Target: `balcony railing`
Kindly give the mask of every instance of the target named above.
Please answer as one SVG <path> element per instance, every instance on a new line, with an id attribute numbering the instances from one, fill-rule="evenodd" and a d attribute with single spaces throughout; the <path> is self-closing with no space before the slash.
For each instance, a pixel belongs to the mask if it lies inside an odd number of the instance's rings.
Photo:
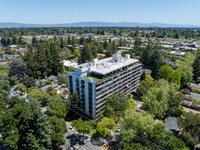
<path id="1" fill-rule="evenodd" d="M 112 87 L 118 88 L 120 85 L 121 85 L 127 84 L 127 82 L 133 79 L 131 78 L 135 76 L 134 81 L 138 76 L 136 71 L 136 73 L 130 76 L 125 77 L 127 78 L 122 79 L 122 84 L 120 84 L 119 83 L 118 81 L 116 84 L 108 86 L 106 89 L 105 87 L 104 91 L 99 91 L 104 93 L 105 92 L 107 93 L 105 90 L 106 90 L 111 87 L 114 86 Z M 97 96 L 96 99 L 97 99 L 103 94 L 101 94 Z M 126 81 L 127 80 L 128 78 L 128 81 Z M 97 94 L 99 93 L 98 91 Z M 119 85 L 118 87 L 117 85 L 118 85 Z"/>
<path id="2" fill-rule="evenodd" d="M 129 75 L 133 73 L 135 74 L 139 72 L 139 70 L 134 70 L 130 73 L 131 72 L 128 72 L 125 74 L 121 76 L 120 76 L 117 78 L 105 84 L 100 86 L 97 88 L 95 89 L 97 90 L 101 87 L 111 83 L 112 82 L 114 82 L 121 78 L 126 77 L 124 76 Z M 100 91 L 101 91 L 101 90 L 100 89 Z M 99 92 L 99 91 L 98 90 L 98 92 Z"/>
<path id="3" fill-rule="evenodd" d="M 104 98 L 97 101 L 96 102 L 96 107 L 99 107 L 102 102 L 106 100 L 106 98 L 107 98 L 113 94 L 117 93 L 122 89 L 125 87 L 123 86 L 117 90 L 113 92 L 111 92 L 111 90 L 107 92 L 103 95 L 106 95 L 102 97 Z M 129 84 L 132 84 L 139 79 L 137 78 L 136 78 Z M 130 87 L 133 88 L 137 88 L 135 87 L 138 83 L 137 81 L 135 84 Z M 119 86 L 115 88 L 116 90 Z M 121 91 L 122 93 L 125 89 Z M 112 93 L 109 93 L 110 92 Z"/>
<path id="4" fill-rule="evenodd" d="M 129 72 L 131 68 L 132 70 L 133 68 L 137 69 L 140 68 L 137 66 L 141 66 L 141 64 L 137 64 L 133 66 L 128 68 L 127 70 L 122 72 L 122 73 L 117 74 L 116 76 L 119 75 L 120 75 L 125 72 Z M 104 80 L 100 82 L 97 82 L 99 83 L 95 85 L 98 86 L 97 89 L 100 87 L 101 87 L 107 83 L 105 83 L 99 86 L 97 85 L 100 84 L 102 82 L 104 82 Z M 115 76 L 111 76 L 114 77 L 115 77 Z M 137 67 L 138 67 L 138 68 L 137 68 Z"/>

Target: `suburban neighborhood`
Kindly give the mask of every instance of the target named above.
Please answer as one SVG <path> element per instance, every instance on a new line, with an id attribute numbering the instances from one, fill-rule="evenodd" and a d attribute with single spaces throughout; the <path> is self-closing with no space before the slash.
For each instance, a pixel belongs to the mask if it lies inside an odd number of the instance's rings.
<path id="1" fill-rule="evenodd" d="M 165 1 L 129 0 L 125 1 L 111 0 L 92 1 L 88 0 L 61 1 L 26 1 L 2 0 L 1 4 L 0 27 L 0 150 L 200 150 L 200 23 L 198 19 L 200 2 L 195 0 Z"/>

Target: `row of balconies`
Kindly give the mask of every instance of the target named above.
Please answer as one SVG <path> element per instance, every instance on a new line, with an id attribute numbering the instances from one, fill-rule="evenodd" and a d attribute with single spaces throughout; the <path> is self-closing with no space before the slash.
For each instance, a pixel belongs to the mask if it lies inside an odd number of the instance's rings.
<path id="1" fill-rule="evenodd" d="M 104 101 L 102 104 L 97 106 L 96 109 L 96 113 L 97 113 L 105 108 L 106 100 L 105 98 Z M 134 86 L 132 88 L 127 91 L 126 92 L 127 88 L 119 92 L 125 92 L 126 95 L 130 94 L 130 90 L 131 91 L 136 88 L 135 86 L 139 83 L 134 84 Z M 118 92 L 114 92 L 113 94 L 114 94 Z M 103 105 L 103 106 L 102 107 L 102 105 Z"/>
<path id="2" fill-rule="evenodd" d="M 100 105 L 98 105 L 102 103 L 102 101 L 105 101 L 107 97 L 107 98 L 113 94 L 119 92 L 120 90 L 123 89 L 125 86 L 120 85 L 115 88 L 114 90 L 116 90 L 116 91 L 113 92 L 111 92 L 112 90 L 110 90 L 104 94 L 103 99 L 101 100 L 96 101 L 96 107 L 99 107 Z M 136 77 L 131 83 L 134 83 L 135 81 L 139 80 L 139 77 Z M 126 83 L 128 83 L 131 79 L 127 80 Z M 132 87 L 134 87 L 136 85 L 134 84 Z M 121 88 L 118 87 L 122 86 Z M 116 89 L 118 89 L 117 91 Z M 110 92 L 110 93 L 109 92 Z M 108 93 L 109 93 L 109 94 Z M 108 94 L 108 95 L 107 95 Z"/>
<path id="3" fill-rule="evenodd" d="M 101 86 L 96 85 L 96 90 L 97 90 L 101 87 L 102 87 L 106 84 L 107 84 L 113 81 L 114 81 L 120 77 L 123 77 L 127 74 L 125 73 L 129 73 L 130 71 L 134 71 L 135 69 L 135 72 L 140 70 L 137 68 L 140 68 L 140 66 L 135 67 L 134 65 L 134 69 L 130 70 L 130 69 L 124 72 L 117 75 L 115 76 L 119 76 L 117 78 L 113 77 L 115 79 L 113 80 L 109 80 L 111 81 L 109 82 L 109 81 L 104 83 L 105 84 L 99 85 Z M 104 82 L 103 80 L 102 82 Z M 137 69 L 139 70 L 136 70 Z M 121 75 L 122 75 L 123 76 L 121 76 Z"/>
<path id="4" fill-rule="evenodd" d="M 121 87 L 120 89 L 119 87 L 119 90 L 116 89 L 112 92 L 107 95 L 101 100 L 96 103 L 96 107 L 98 108 L 99 107 L 103 104 L 102 102 L 106 103 L 104 102 L 106 102 L 106 98 L 107 98 L 113 94 L 120 92 L 120 90 L 122 90 L 121 93 L 122 92 L 126 89 L 127 89 L 126 87 L 123 91 L 122 89 L 125 87 Z M 135 85 L 134 83 L 133 87 L 135 88 L 136 83 Z"/>
<path id="5" fill-rule="evenodd" d="M 124 83 L 122 84 L 127 84 L 128 82 L 132 80 L 133 79 L 130 79 L 128 80 Z M 134 78 L 133 82 L 135 82 L 136 79 L 137 81 L 138 76 Z M 122 85 L 119 85 L 120 86 L 115 87 L 115 89 L 116 89 Z M 97 100 L 101 95 L 98 95 L 100 96 L 96 97 Z M 104 96 L 106 96 L 106 94 L 104 92 Z M 106 92 L 107 93 L 110 91 L 112 90 L 110 90 Z M 124 86 L 122 86 L 122 87 L 123 87 Z M 103 96 L 102 95 L 102 97 L 103 97 Z M 97 101 L 98 103 L 98 100 Z"/>
<path id="6" fill-rule="evenodd" d="M 97 115 L 96 116 L 98 116 L 98 113 L 106 107 L 106 99 L 104 103 L 102 103 L 102 105 L 100 105 L 101 107 L 100 107 L 99 106 L 96 108 L 96 113 L 97 113 Z M 134 85 L 134 87 L 131 88 L 131 90 L 126 91 L 126 93 L 125 94 L 128 95 L 129 93 L 127 93 L 136 88 L 135 86 L 136 86 L 137 84 Z M 122 92 L 128 89 L 124 89 L 123 91 L 120 92 Z M 113 93 L 114 95 L 115 93 Z M 103 105 L 103 106 L 102 106 Z"/>
<path id="7" fill-rule="evenodd" d="M 129 75 L 133 73 L 134 73 L 134 74 L 138 72 L 140 73 L 140 71 L 138 70 L 133 70 L 135 71 L 130 73 L 130 71 L 129 71 L 125 74 L 123 76 L 119 76 L 119 77 L 113 80 L 106 84 L 111 84 L 109 83 L 114 82 L 121 78 L 126 77 L 124 76 Z M 98 91 L 100 88 L 101 87 L 102 87 L 103 90 L 103 85 L 99 87 L 97 88 L 96 89 L 97 92 L 100 92 L 102 90 Z M 104 83 L 104 85 L 105 85 L 105 84 Z"/>
<path id="8" fill-rule="evenodd" d="M 136 76 L 134 79 L 137 78 L 137 73 L 138 72 L 134 73 L 133 75 L 129 76 L 125 77 L 127 78 L 122 79 L 122 83 L 125 84 L 124 81 L 125 81 L 130 78 L 130 79 L 135 76 Z M 104 89 L 104 91 L 108 89 L 108 88 L 113 86 L 114 87 L 118 85 L 119 83 L 118 81 L 115 85 L 111 85 Z M 95 98 L 98 99 L 100 95 L 99 95 Z M 98 94 L 100 92 L 102 92 L 100 91 L 98 92 L 96 93 Z M 131 72 L 130 74 L 132 74 Z"/>

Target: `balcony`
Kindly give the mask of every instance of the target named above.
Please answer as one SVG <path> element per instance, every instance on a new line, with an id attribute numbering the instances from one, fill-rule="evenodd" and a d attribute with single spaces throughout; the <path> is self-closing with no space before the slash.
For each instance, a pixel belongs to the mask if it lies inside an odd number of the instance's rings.
<path id="1" fill-rule="evenodd" d="M 129 68 L 128 69 L 127 71 L 123 71 L 123 73 L 118 73 L 118 75 L 119 75 L 117 79 L 116 77 L 113 81 L 113 82 L 120 77 L 121 77 L 121 78 L 125 76 L 127 74 L 125 74 L 121 76 L 121 74 L 125 73 L 129 73 L 132 68 L 133 70 L 131 70 L 136 72 L 141 71 L 139 69 L 141 68 L 139 66 L 142 64 L 138 64 L 136 65 L 135 65 Z M 99 87 L 95 88 L 98 90 L 98 89 L 106 84 L 109 84 L 105 82 L 105 83 L 99 86 L 97 85 L 99 84 L 95 85 Z M 134 68 L 135 69 L 133 69 L 133 68 Z"/>
<path id="2" fill-rule="evenodd" d="M 125 87 L 121 85 L 117 86 L 115 89 L 112 90 L 118 89 L 116 91 L 113 92 L 111 92 L 111 90 L 110 90 L 104 93 L 104 95 L 102 96 L 103 97 L 103 100 L 97 100 L 98 98 L 100 98 L 100 96 L 97 97 L 96 99 L 97 101 L 96 101 L 96 104 L 101 102 L 101 101 L 105 100 L 107 98 L 113 94 L 118 92 Z M 135 81 L 139 80 L 139 77 L 136 77 L 130 84 L 134 83 Z M 130 80 L 132 80 L 132 79 L 130 79 L 125 82 L 126 85 Z M 121 86 L 122 86 L 121 88 L 117 88 Z M 136 85 L 134 84 L 132 87 Z M 109 93 L 110 91 L 111 93 Z M 108 94 L 109 93 L 109 94 Z"/>
<path id="3" fill-rule="evenodd" d="M 130 80 L 135 80 L 135 78 L 137 78 L 138 77 L 137 72 L 133 74 L 132 73 L 129 74 L 129 76 L 126 77 L 127 78 L 121 79 L 121 81 L 122 83 L 120 84 L 120 82 L 118 82 L 117 83 L 113 85 L 113 84 L 109 86 L 106 88 L 103 89 L 105 91 L 99 91 L 95 93 L 98 94 L 101 92 L 103 93 L 106 92 L 106 90 L 113 86 L 115 89 L 117 85 L 120 85 L 123 84 L 123 85 L 127 83 L 127 79 L 129 82 Z M 101 94 L 97 96 L 97 100 Z M 135 78 L 132 77 L 135 77 Z M 131 74 L 132 74 L 132 75 Z M 131 75 L 131 76 L 130 76 Z"/>

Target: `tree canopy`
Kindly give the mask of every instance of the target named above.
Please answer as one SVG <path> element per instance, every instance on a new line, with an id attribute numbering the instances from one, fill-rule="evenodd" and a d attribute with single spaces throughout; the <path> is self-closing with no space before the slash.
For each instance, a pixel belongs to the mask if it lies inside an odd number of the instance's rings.
<path id="1" fill-rule="evenodd" d="M 189 52 L 187 52 L 182 59 L 183 60 L 176 61 L 175 65 L 177 72 L 178 70 L 181 74 L 181 84 L 186 85 L 192 81 L 193 75 L 193 70 L 192 65 L 195 59 L 195 56 Z"/>
<path id="2" fill-rule="evenodd" d="M 128 110 L 125 114 L 125 116 L 122 122 L 122 130 L 120 135 L 122 136 L 122 149 L 128 150 L 129 149 L 158 149 L 163 148 L 171 150 L 176 149 L 183 149 L 187 150 L 185 143 L 181 140 L 172 135 L 173 134 L 165 131 L 164 130 L 162 124 L 158 123 L 155 123 L 155 121 L 151 115 L 146 112 L 142 111 L 141 112 L 137 112 L 134 110 Z"/>
<path id="3" fill-rule="evenodd" d="M 99 137 L 104 136 L 102 135 L 107 136 L 111 134 L 111 132 L 110 130 L 116 130 L 116 124 L 114 120 L 110 118 L 106 117 L 102 118 L 102 120 L 97 124 L 96 131 L 96 136 Z"/>
<path id="4" fill-rule="evenodd" d="M 199 143 L 200 139 L 200 118 L 199 114 L 187 113 L 186 112 L 184 113 L 182 118 L 179 118 L 178 123 L 180 128 L 183 128 L 183 131 L 181 135 L 180 136 L 186 143 L 191 149 L 193 149 L 195 145 L 195 144 Z"/>
<path id="5" fill-rule="evenodd" d="M 30 76 L 38 79 L 39 78 L 44 78 L 45 76 L 56 75 L 59 73 L 62 73 L 63 69 L 63 65 L 61 61 L 60 50 L 58 41 L 56 41 L 50 40 L 50 41 L 43 43 L 38 44 L 38 46 L 37 50 L 33 53 L 34 52 L 30 49 L 28 52 L 27 51 L 23 57 L 23 59 L 27 67 L 29 75 Z"/>
<path id="6" fill-rule="evenodd" d="M 195 81 L 199 81 L 198 78 L 199 76 L 200 78 L 200 53 L 194 61 L 193 66 L 192 64 L 193 70 L 193 76 L 195 80 Z"/>
<path id="7" fill-rule="evenodd" d="M 139 99 L 143 98 L 141 97 L 144 96 L 153 85 L 154 84 L 154 80 L 151 76 L 144 72 L 141 76 L 141 77 L 144 76 L 144 79 L 142 80 L 141 81 L 137 88 L 137 94 Z"/>
<path id="8" fill-rule="evenodd" d="M 143 109 L 152 114 L 156 117 L 154 118 L 161 118 L 161 119 L 168 115 L 172 115 L 179 116 L 181 115 L 183 111 L 181 106 L 180 105 L 183 100 L 183 96 L 179 93 L 176 93 L 177 87 L 174 83 L 171 84 L 166 81 L 162 80 L 158 80 L 155 84 L 142 98 L 142 100 L 144 103 L 142 107 Z"/>
<path id="9" fill-rule="evenodd" d="M 108 108 L 114 111 L 113 114 L 115 114 L 115 117 L 116 115 L 119 120 L 119 117 L 123 116 L 124 111 L 128 108 L 129 100 L 128 102 L 128 97 L 126 96 L 122 93 L 119 93 L 115 94 L 111 96 L 108 98 L 107 99 L 107 105 L 109 106 Z"/>
<path id="10" fill-rule="evenodd" d="M 41 111 L 39 105 L 36 101 L 32 101 L 29 105 L 25 103 L 23 102 L 25 101 L 19 101 L 21 102 L 17 103 L 12 107 L 6 110 L 6 112 L 0 120 L 0 125 L 1 133 L 3 136 L 3 142 L 8 144 L 14 149 L 34 149 L 32 148 L 37 147 L 40 149 L 51 149 L 51 137 L 50 139 L 51 132 L 50 127 L 47 120 L 47 116 L 44 115 Z"/>
<path id="11" fill-rule="evenodd" d="M 172 67 L 171 67 L 167 64 L 168 65 L 164 65 L 160 68 L 159 73 L 160 78 L 163 78 L 171 83 L 177 83 L 175 84 L 180 85 L 181 79 L 181 73 L 178 71 L 174 71 Z"/>

